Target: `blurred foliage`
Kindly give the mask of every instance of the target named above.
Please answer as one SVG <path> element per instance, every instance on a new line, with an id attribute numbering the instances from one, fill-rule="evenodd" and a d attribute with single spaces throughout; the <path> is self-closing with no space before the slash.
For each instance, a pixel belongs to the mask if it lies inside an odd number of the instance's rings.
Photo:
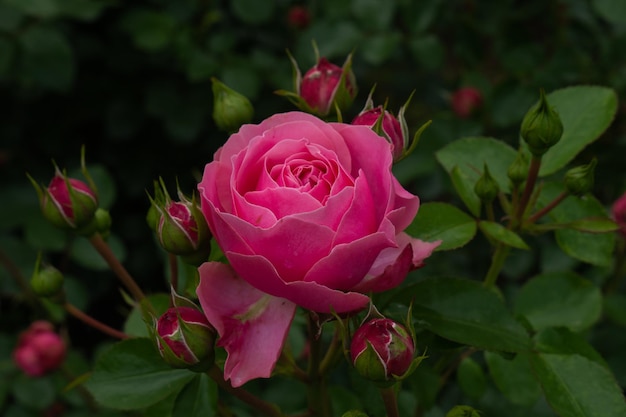
<path id="1" fill-rule="evenodd" d="M 53 407 L 76 410 L 74 415 L 89 415 L 89 401 L 74 392 L 58 394 L 64 384 L 57 375 L 32 382 L 19 378 L 12 386 L 6 376 L 16 374 L 8 358 L 20 330 L 32 320 L 45 316 L 63 323 L 75 349 L 67 365 L 74 376 L 80 375 L 108 339 L 50 306 L 31 305 L 13 276 L 30 277 L 38 250 L 66 273 L 68 299 L 91 314 L 119 328 L 129 311 L 111 275 L 85 242 L 58 231 L 42 221 L 34 192 L 24 173 L 45 184 L 53 176 L 52 159 L 70 171 L 78 167 L 80 146 L 86 144 L 88 162 L 113 221 L 111 244 L 146 292 L 165 291 L 167 283 L 162 253 L 157 248 L 144 219 L 149 205 L 145 192 L 159 175 L 173 188 L 176 178 L 185 192 L 194 188 L 205 164 L 227 137 L 212 123 L 211 76 L 251 99 L 257 121 L 292 107 L 272 92 L 294 86 L 286 49 L 292 53 L 304 70 L 314 64 L 313 41 L 319 46 L 320 54 L 339 64 L 354 50 L 354 69 L 361 92 L 347 120 L 359 112 L 372 85 L 376 84 L 375 101 L 389 100 L 390 108 L 399 108 L 412 91 L 416 91 L 406 117 L 412 130 L 433 119 L 415 153 L 396 167 L 398 177 L 425 202 L 436 200 L 460 204 L 445 171 L 437 164 L 434 153 L 460 137 L 497 137 L 517 147 L 519 122 L 542 88 L 549 91 L 575 84 L 597 84 L 614 88 L 620 98 L 626 97 L 626 3 L 608 0 L 420 0 L 319 0 L 307 2 L 288 0 L 137 0 L 129 3 L 115 0 L 0 0 L 0 265 L 0 413 L 7 416 L 32 416 Z M 458 377 L 460 387 L 443 392 L 428 416 L 443 416 L 445 408 L 465 399 L 485 410 L 485 415 L 553 415 L 544 402 L 538 401 L 533 385 L 523 394 L 505 386 L 510 400 L 496 399 L 493 382 L 485 382 L 484 358 L 475 356 L 464 361 Z M 605 208 L 626 189 L 624 106 L 608 132 L 578 155 L 580 162 L 588 162 L 593 155 L 599 159 L 594 193 Z M 537 238 L 541 253 L 515 253 L 505 264 L 506 292 L 519 290 L 519 282 L 540 273 L 531 283 L 538 287 L 548 272 L 568 270 L 583 272 L 598 284 L 607 279 L 606 268 L 583 264 L 559 252 L 553 240 Z M 624 389 L 626 369 L 623 303 L 606 301 L 609 317 L 586 337 L 605 356 Z M 486 254 L 470 246 L 463 252 L 437 253 L 429 262 L 428 274 L 457 274 L 487 263 Z M 484 104 L 471 118 L 461 119 L 451 111 L 450 93 L 463 86 L 474 86 L 483 93 Z M 288 22 L 288 12 L 295 5 L 306 5 L 312 17 L 305 28 Z M 498 356 L 485 357 L 497 386 L 511 364 L 502 362 Z M 424 387 L 411 387 L 426 410 L 435 403 L 435 394 Z M 349 398 L 336 385 L 337 409 L 348 410 L 359 399 Z M 437 377 L 427 365 L 416 373 L 416 381 Z M 410 398 L 401 397 L 401 407 L 414 408 Z M 568 286 L 575 277 L 560 275 Z M 554 365 L 546 356 L 540 366 Z M 538 290 L 529 284 L 524 294 Z"/>

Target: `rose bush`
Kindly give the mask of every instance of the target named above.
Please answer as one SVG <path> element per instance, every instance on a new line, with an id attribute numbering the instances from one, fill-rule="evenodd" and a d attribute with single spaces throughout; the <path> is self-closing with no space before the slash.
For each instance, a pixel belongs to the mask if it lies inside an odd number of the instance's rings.
<path id="1" fill-rule="evenodd" d="M 200 267 L 199 299 L 207 316 L 220 335 L 220 343 L 229 353 L 224 375 L 236 386 L 254 377 L 268 377 L 279 355 L 296 306 L 322 313 L 345 313 L 360 310 L 369 303 L 367 293 L 387 290 L 400 284 L 410 270 L 421 266 L 438 244 L 413 239 L 403 232 L 417 214 L 419 199 L 404 189 L 392 174 L 392 145 L 368 127 L 326 122 L 305 113 L 292 112 L 272 116 L 258 125 L 245 125 L 216 152 L 214 160 L 206 166 L 199 188 L 203 212 L 213 235 L 231 265 L 207 263 Z"/>

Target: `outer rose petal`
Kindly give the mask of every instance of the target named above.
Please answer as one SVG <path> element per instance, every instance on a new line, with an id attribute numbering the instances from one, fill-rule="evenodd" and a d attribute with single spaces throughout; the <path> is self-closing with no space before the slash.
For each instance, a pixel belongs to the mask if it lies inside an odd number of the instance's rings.
<path id="1" fill-rule="evenodd" d="M 220 336 L 218 344 L 226 349 L 228 356 L 225 364 L 224 377 L 230 380 L 233 387 L 239 387 L 253 378 L 269 378 L 281 351 L 295 312 L 296 305 L 284 299 L 271 296 L 256 289 L 237 276 L 230 266 L 217 262 L 209 262 L 199 266 L 200 282 L 197 291 L 200 303 L 208 320 L 215 328 Z"/>
<path id="2" fill-rule="evenodd" d="M 399 248 L 390 248 L 383 250 L 366 277 L 360 284 L 353 288 L 354 291 L 367 292 L 380 292 L 388 290 L 400 285 L 410 271 L 423 266 L 424 262 L 441 243 L 441 241 L 429 242 L 425 242 L 411 237 L 405 233 L 397 235 Z"/>
<path id="3" fill-rule="evenodd" d="M 258 255 L 252 256 L 233 253 L 226 253 L 227 257 L 232 260 L 232 264 L 236 266 L 239 274 L 247 280 L 254 276 L 255 284 L 260 290 L 280 297 L 284 297 L 304 308 L 322 313 L 328 313 L 332 312 L 341 313 L 357 311 L 365 307 L 369 301 L 368 296 L 355 292 L 343 292 L 313 282 L 297 281 L 285 283 L 268 260 Z"/>

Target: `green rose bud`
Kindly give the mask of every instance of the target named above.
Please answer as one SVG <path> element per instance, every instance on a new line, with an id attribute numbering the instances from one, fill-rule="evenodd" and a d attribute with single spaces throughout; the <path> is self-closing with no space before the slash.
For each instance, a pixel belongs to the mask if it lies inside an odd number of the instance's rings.
<path id="1" fill-rule="evenodd" d="M 480 417 L 480 412 L 476 410 L 470 406 L 464 405 L 457 405 L 452 408 L 446 415 L 446 417 Z"/>
<path id="2" fill-rule="evenodd" d="M 527 178 L 529 169 L 529 160 L 527 154 L 520 150 L 517 154 L 515 159 L 512 164 L 508 167 L 507 174 L 514 186 L 518 186 L 522 184 Z"/>
<path id="3" fill-rule="evenodd" d="M 594 182 L 594 171 L 597 164 L 597 160 L 595 157 L 589 164 L 580 166 L 573 168 L 566 172 L 564 179 L 566 189 L 571 195 L 581 196 L 587 193 L 592 189 Z"/>
<path id="4" fill-rule="evenodd" d="M 40 270 L 38 263 L 30 283 L 32 289 L 38 296 L 45 297 L 52 297 L 58 294 L 62 291 L 64 282 L 63 274 L 57 269 L 51 266 L 47 266 Z"/>
<path id="5" fill-rule="evenodd" d="M 535 156 L 538 157 L 544 154 L 561 139 L 563 131 L 563 126 L 560 118 L 557 112 L 548 103 L 544 90 L 540 90 L 540 99 L 538 103 L 532 107 L 526 114 L 522 122 L 520 132 L 523 139 L 527 144 L 531 153 Z"/>
<path id="6" fill-rule="evenodd" d="M 491 203 L 496 197 L 499 191 L 499 187 L 497 183 L 491 175 L 488 168 L 487 164 L 485 162 L 484 166 L 484 170 L 483 174 L 479 179 L 475 185 L 474 190 L 475 194 L 480 198 L 482 202 L 487 203 Z"/>
<path id="7" fill-rule="evenodd" d="M 218 128 L 229 133 L 236 132 L 243 124 L 251 122 L 254 114 L 254 110 L 252 104 L 246 97 L 230 88 L 215 78 L 213 76 L 212 81 L 212 88 L 214 99 L 213 118 Z"/>

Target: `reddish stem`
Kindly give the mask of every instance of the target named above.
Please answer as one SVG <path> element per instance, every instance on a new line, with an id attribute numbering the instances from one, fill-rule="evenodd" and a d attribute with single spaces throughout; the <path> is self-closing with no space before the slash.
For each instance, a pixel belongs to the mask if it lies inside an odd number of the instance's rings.
<path id="1" fill-rule="evenodd" d="M 70 314 L 76 318 L 82 321 L 86 324 L 112 337 L 120 339 L 126 339 L 130 336 L 113 328 L 103 323 L 88 315 L 70 303 L 66 302 L 64 305 L 65 310 Z"/>

